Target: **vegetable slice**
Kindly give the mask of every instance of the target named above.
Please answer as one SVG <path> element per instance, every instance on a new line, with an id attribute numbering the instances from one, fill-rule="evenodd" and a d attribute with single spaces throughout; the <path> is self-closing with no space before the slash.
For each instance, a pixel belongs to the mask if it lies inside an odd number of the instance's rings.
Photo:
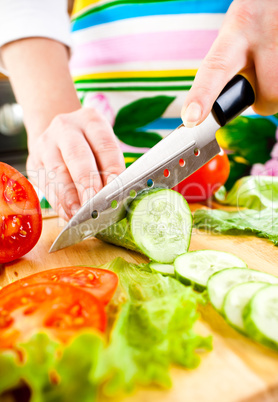
<path id="1" fill-rule="evenodd" d="M 12 167 L 0 161 L 0 263 L 6 263 L 21 257 L 31 250 L 37 242 L 41 234 L 42 228 L 42 219 L 40 205 L 38 197 L 31 183 L 20 173 Z"/>
<path id="2" fill-rule="evenodd" d="M 16 291 L 17 289 L 27 287 L 25 286 L 41 283 L 55 282 L 56 283 L 66 283 L 85 290 L 92 294 L 103 303 L 106 304 L 110 301 L 118 285 L 118 278 L 115 273 L 105 269 L 90 267 L 77 267 L 73 266 L 71 267 L 65 267 L 48 270 L 34 274 L 16 281 L 4 287 L 0 292 L 0 298 L 2 298 L 5 294 Z"/>
<path id="3" fill-rule="evenodd" d="M 163 264 L 155 262 L 151 262 L 149 265 L 149 268 L 155 273 L 159 273 L 163 275 L 168 275 L 175 276 L 174 265 L 170 264 Z"/>
<path id="4" fill-rule="evenodd" d="M 167 189 L 151 189 L 153 190 L 144 191 L 135 198 L 131 205 L 126 218 L 98 234 L 97 237 L 102 240 L 137 251 L 148 256 L 151 260 L 162 263 L 172 263 L 177 256 L 187 251 L 188 249 L 191 236 L 192 222 L 192 217 L 190 209 L 186 201 L 180 194 L 175 191 Z"/>
<path id="5" fill-rule="evenodd" d="M 199 250 L 197 251 L 192 251 L 181 255 L 176 258 L 174 262 L 175 272 L 177 278 L 183 283 L 187 285 L 193 285 L 198 290 L 203 290 L 206 288 L 208 279 L 214 273 L 226 268 L 237 267 L 248 268 L 244 261 L 232 254 L 220 251 L 208 250 Z"/>
<path id="6" fill-rule="evenodd" d="M 257 291 L 262 288 L 271 285 L 266 285 L 266 283 L 258 282 L 248 282 L 236 285 L 227 293 L 224 300 L 223 309 L 223 313 L 228 323 L 241 332 L 246 333 L 243 318 L 243 312 L 246 306 Z"/>
<path id="7" fill-rule="evenodd" d="M 249 282 L 263 282 L 267 283 L 278 284 L 278 278 L 272 275 L 251 269 L 241 268 L 230 268 L 217 272 L 209 278 L 207 286 L 209 298 L 212 304 L 218 311 L 222 313 L 223 304 L 225 296 L 232 287 L 237 284 Z"/>
<path id="8" fill-rule="evenodd" d="M 17 289 L 12 295 L 9 293 L 0 298 L 0 348 L 3 349 L 12 347 L 17 343 L 30 338 L 35 333 L 43 329 L 59 340 L 65 342 L 75 334 L 77 330 L 94 328 L 102 332 L 106 329 L 106 317 L 103 305 L 91 294 L 81 289 L 62 283 L 58 284 L 54 283 L 43 283 L 29 286 Z"/>
<path id="9" fill-rule="evenodd" d="M 247 306 L 244 312 L 244 322 L 246 331 L 251 338 L 274 349 L 278 350 L 278 285 L 272 285 L 258 291 L 253 297 Z"/>

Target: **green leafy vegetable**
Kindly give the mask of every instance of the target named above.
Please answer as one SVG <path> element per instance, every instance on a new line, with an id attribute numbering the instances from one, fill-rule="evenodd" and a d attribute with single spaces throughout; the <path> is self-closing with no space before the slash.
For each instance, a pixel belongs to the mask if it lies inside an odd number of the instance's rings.
<path id="1" fill-rule="evenodd" d="M 115 298 L 114 303 L 120 310 L 107 342 L 97 334 L 92 332 L 78 332 L 70 343 L 64 346 L 51 339 L 45 334 L 37 334 L 24 344 L 19 345 L 22 359 L 14 352 L 0 352 L 0 393 L 27 384 L 31 391 L 32 402 L 58 402 L 95 401 L 100 389 L 105 395 L 114 396 L 119 392 L 132 390 L 137 384 L 146 385 L 154 383 L 164 387 L 170 387 L 171 383 L 169 372 L 170 364 L 175 363 L 188 368 L 195 368 L 201 359 L 195 350 L 204 349 L 211 350 L 211 337 L 205 338 L 193 332 L 193 326 L 198 317 L 197 310 L 198 303 L 206 303 L 204 296 L 195 293 L 190 287 L 186 287 L 174 279 L 157 274 L 153 274 L 146 264 L 138 265 L 128 263 L 122 259 L 118 258 L 103 267 L 118 273 L 121 291 L 119 299 Z"/>
<path id="2" fill-rule="evenodd" d="M 121 131 L 121 132 L 118 136 L 118 138 L 126 144 L 136 147 L 145 147 L 150 148 L 157 144 L 162 138 L 162 136 L 155 132 L 143 131 L 136 131 L 128 130 L 126 131 Z"/>
<path id="3" fill-rule="evenodd" d="M 247 176 L 238 180 L 234 185 L 230 191 L 227 194 L 222 186 L 215 195 L 217 201 L 222 204 L 244 207 L 252 209 L 260 210 L 267 207 L 274 209 L 278 209 L 278 177 L 268 176 Z"/>
<path id="4" fill-rule="evenodd" d="M 96 378 L 109 378 L 105 388 L 107 394 L 112 395 L 121 390 L 130 391 L 137 383 L 145 385 L 153 383 L 166 387 L 170 387 L 169 367 L 172 362 L 188 368 L 194 368 L 199 364 L 200 358 L 196 353 L 195 349 L 211 349 L 211 338 L 204 338 L 194 333 L 193 326 L 198 317 L 196 310 L 198 303 L 204 303 L 204 297 L 195 293 L 190 287 L 186 287 L 174 279 L 157 274 L 153 274 L 146 265 L 138 266 L 134 264 L 129 264 L 118 258 L 110 264 L 103 267 L 113 270 L 119 275 L 120 285 L 129 301 L 124 306 L 111 336 L 111 341 L 105 352 L 106 357 L 102 361 L 106 367 L 101 367 Z M 107 370 L 107 362 L 110 362 L 110 372 L 114 374 L 110 379 Z"/>
<path id="5" fill-rule="evenodd" d="M 153 121 L 162 116 L 162 115 L 167 108 L 173 101 L 176 97 L 166 96 L 156 96 L 149 98 L 143 98 L 135 101 L 123 107 L 117 114 L 114 126 L 114 131 L 117 136 L 121 139 L 121 133 L 134 130 L 148 124 Z"/>
<path id="6" fill-rule="evenodd" d="M 217 136 L 221 144 L 225 149 L 229 149 L 233 154 L 245 159 L 248 164 L 252 165 L 255 163 L 264 163 L 269 159 L 269 155 L 272 148 L 276 141 L 275 138 L 276 128 L 275 124 L 264 118 L 249 118 L 244 116 L 240 116 L 230 122 L 219 130 Z"/>
<path id="7" fill-rule="evenodd" d="M 222 233 L 241 234 L 242 232 L 246 232 L 246 234 L 254 234 L 259 237 L 263 237 L 268 239 L 276 245 L 278 244 L 278 212 L 270 208 L 265 208 L 264 210 L 260 211 L 248 209 L 241 210 L 237 212 L 230 212 L 219 210 L 207 210 L 205 209 L 197 210 L 194 215 L 194 223 L 195 227 L 217 233 Z"/>
<path id="8" fill-rule="evenodd" d="M 0 394 L 1 396 L 2 392 L 17 386 L 20 380 L 20 370 L 18 370 L 17 362 L 18 358 L 16 354 L 14 352 L 10 351 L 5 351 L 0 354 Z"/>
<path id="9" fill-rule="evenodd" d="M 23 384 L 27 384 L 31 391 L 31 402 L 75 402 L 78 400 L 86 402 L 90 402 L 95 400 L 96 392 L 96 386 L 89 378 L 90 372 L 94 370 L 99 355 L 98 351 L 101 350 L 102 342 L 100 337 L 93 333 L 81 333 L 70 343 L 64 347 L 53 340 L 43 333 L 38 333 L 27 342 L 19 346 L 24 360 L 22 362 L 14 352 L 2 352 L 0 356 L 0 392 L 6 391 L 16 386 L 19 387 Z"/>
<path id="10" fill-rule="evenodd" d="M 265 163 L 270 157 L 270 153 L 276 141 L 275 137 L 276 131 L 276 125 L 270 121 L 264 118 L 252 118 L 244 116 L 240 116 L 218 130 L 217 135 L 218 142 L 223 149 L 229 150 L 230 174 L 225 186 L 230 190 L 234 184 L 236 180 L 243 176 L 249 175 L 250 173 L 251 166 L 256 163 Z"/>

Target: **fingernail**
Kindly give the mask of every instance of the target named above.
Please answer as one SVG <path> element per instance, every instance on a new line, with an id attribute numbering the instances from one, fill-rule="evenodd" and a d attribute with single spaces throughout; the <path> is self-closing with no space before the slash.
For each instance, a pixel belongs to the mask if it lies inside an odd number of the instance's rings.
<path id="1" fill-rule="evenodd" d="M 182 109 L 181 116 L 183 123 L 185 127 L 192 128 L 196 126 L 199 121 L 201 117 L 202 111 L 201 106 L 197 103 L 194 102 L 190 104 L 184 109 Z"/>
<path id="2" fill-rule="evenodd" d="M 74 215 L 75 215 L 78 210 L 80 209 L 80 205 L 78 203 L 74 203 L 71 207 L 71 214 Z"/>

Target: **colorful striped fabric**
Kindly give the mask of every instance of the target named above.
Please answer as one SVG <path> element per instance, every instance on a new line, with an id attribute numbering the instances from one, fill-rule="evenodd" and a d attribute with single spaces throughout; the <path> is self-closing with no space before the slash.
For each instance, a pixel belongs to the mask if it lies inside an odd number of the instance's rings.
<path id="1" fill-rule="evenodd" d="M 73 53 L 71 63 L 71 69 L 77 91 L 84 106 L 91 106 L 100 110 L 111 123 L 124 151 L 127 166 L 180 123 L 180 111 L 187 93 L 191 86 L 197 70 L 217 35 L 225 14 L 232 0 L 75 0 L 72 18 Z M 249 109 L 248 114 L 253 114 Z"/>

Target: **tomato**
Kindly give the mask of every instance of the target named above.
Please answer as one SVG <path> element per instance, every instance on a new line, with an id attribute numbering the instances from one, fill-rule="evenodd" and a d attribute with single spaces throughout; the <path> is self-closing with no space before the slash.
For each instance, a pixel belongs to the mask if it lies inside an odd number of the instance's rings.
<path id="1" fill-rule="evenodd" d="M 42 229 L 42 219 L 39 199 L 31 183 L 20 173 L 12 167 L 0 161 L 0 263 L 5 263 L 21 257 L 33 248 L 39 239 Z"/>
<path id="2" fill-rule="evenodd" d="M 118 285 L 118 277 L 114 272 L 107 270 L 98 268 L 86 267 L 64 267 L 62 268 L 58 268 L 36 273 L 32 275 L 16 281 L 4 287 L 0 292 L 0 299 L 5 294 L 13 292 L 20 288 L 25 288 L 26 286 L 38 283 L 46 283 L 50 282 L 61 283 L 66 283 L 82 289 L 88 291 L 104 304 L 108 303 L 112 297 Z"/>
<path id="3" fill-rule="evenodd" d="M 204 201 L 212 195 L 223 185 L 224 185 L 229 176 L 230 169 L 228 157 L 222 149 L 221 152 L 206 164 L 172 189 L 177 191 L 184 196 L 184 197 L 189 203 L 200 202 Z"/>
<path id="4" fill-rule="evenodd" d="M 17 343 L 28 339 L 34 334 L 41 330 L 45 331 L 59 341 L 66 342 L 80 329 L 96 329 L 104 333 L 106 326 L 106 317 L 103 305 L 91 294 L 79 288 L 63 283 L 44 283 L 28 286 L 23 288 L 19 288 L 13 292 L 12 296 L 8 293 L 2 296 L 0 300 L 0 348 L 4 349 L 11 348 Z"/>

